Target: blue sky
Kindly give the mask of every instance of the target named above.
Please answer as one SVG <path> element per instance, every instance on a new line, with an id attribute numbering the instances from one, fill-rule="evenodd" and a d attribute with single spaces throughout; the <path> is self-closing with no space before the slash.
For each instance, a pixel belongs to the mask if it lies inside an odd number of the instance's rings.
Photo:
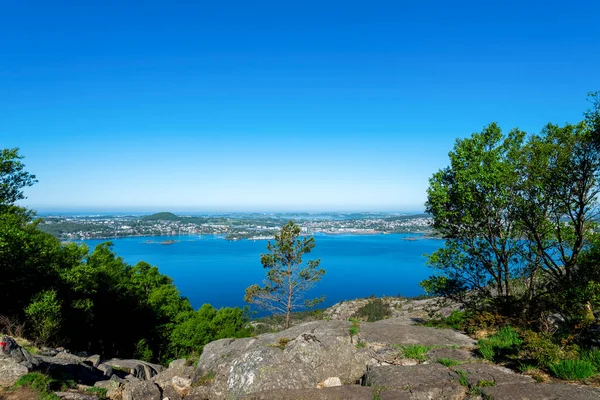
<path id="1" fill-rule="evenodd" d="M 537 133 L 546 122 L 575 122 L 582 118 L 588 91 L 600 90 L 600 1 L 369 1 L 216 1 L 212 2 L 144 1 L 3 1 L 0 18 L 0 144 L 4 147 L 20 147 L 29 171 L 36 174 L 40 182 L 26 191 L 28 198 L 23 204 L 40 210 L 239 211 L 268 210 L 422 210 L 429 176 L 448 163 L 447 155 L 456 138 L 467 136 L 495 120 L 506 130 L 515 127 Z"/>

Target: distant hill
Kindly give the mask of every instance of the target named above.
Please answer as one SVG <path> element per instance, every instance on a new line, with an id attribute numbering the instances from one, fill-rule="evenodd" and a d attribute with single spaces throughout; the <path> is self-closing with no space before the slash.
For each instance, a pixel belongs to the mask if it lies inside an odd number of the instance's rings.
<path id="1" fill-rule="evenodd" d="M 143 217 L 142 220 L 147 221 L 178 221 L 182 218 L 170 212 L 159 212 L 161 213 L 157 213 Z"/>

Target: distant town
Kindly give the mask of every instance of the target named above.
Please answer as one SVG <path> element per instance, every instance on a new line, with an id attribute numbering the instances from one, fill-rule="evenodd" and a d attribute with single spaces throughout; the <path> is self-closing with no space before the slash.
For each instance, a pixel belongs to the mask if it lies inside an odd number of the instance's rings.
<path id="1" fill-rule="evenodd" d="M 177 215 L 166 211 L 155 214 L 142 216 L 138 215 L 110 215 L 78 216 L 54 215 L 42 216 L 42 221 L 39 226 L 41 230 L 52 234 L 63 241 L 73 241 L 91 239 L 109 239 L 138 236 L 220 235 L 229 240 L 238 240 L 247 239 L 251 240 L 270 239 L 286 223 L 291 219 L 300 226 L 303 234 L 309 235 L 317 233 L 330 234 L 380 234 L 411 233 L 434 237 L 431 216 L 424 214 L 383 213 L 322 213 L 318 214 L 304 213 L 236 213 L 217 215 Z M 164 244 L 169 244 L 173 241 L 167 240 Z"/>

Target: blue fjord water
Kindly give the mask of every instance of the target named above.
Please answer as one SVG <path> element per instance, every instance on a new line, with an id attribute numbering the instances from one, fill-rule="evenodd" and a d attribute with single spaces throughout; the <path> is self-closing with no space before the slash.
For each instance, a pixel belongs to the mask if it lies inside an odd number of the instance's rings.
<path id="1" fill-rule="evenodd" d="M 180 236 L 176 237 L 134 237 L 113 239 L 113 250 L 127 262 L 132 265 L 141 260 L 157 266 L 162 273 L 171 277 L 183 295 L 188 297 L 195 309 L 208 302 L 217 308 L 227 306 L 244 306 L 243 295 L 246 287 L 263 281 L 266 272 L 260 263 L 260 254 L 266 252 L 267 240 L 252 240 L 229 241 L 217 236 Z M 329 235 L 319 234 L 315 236 L 316 246 L 304 260 L 320 258 L 322 266 L 327 273 L 308 296 L 326 295 L 324 306 L 330 306 L 340 301 L 373 295 L 379 296 L 390 295 L 414 296 L 424 293 L 417 283 L 431 275 L 432 271 L 425 266 L 425 253 L 430 254 L 442 246 L 444 241 L 432 239 L 404 240 L 415 235 L 392 234 L 388 235 Z M 86 240 L 91 248 L 107 240 Z M 159 243 L 166 240 L 175 240 L 175 244 L 167 245 Z"/>

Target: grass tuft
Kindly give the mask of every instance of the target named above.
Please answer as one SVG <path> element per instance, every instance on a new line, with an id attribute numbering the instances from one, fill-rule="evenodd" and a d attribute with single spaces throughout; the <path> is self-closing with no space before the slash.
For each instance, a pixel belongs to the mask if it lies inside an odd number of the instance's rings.
<path id="1" fill-rule="evenodd" d="M 549 366 L 550 369 L 555 376 L 564 380 L 583 380 L 595 375 L 596 371 L 592 362 L 585 360 L 578 359 L 574 360 L 570 360 L 562 360 Z"/>

